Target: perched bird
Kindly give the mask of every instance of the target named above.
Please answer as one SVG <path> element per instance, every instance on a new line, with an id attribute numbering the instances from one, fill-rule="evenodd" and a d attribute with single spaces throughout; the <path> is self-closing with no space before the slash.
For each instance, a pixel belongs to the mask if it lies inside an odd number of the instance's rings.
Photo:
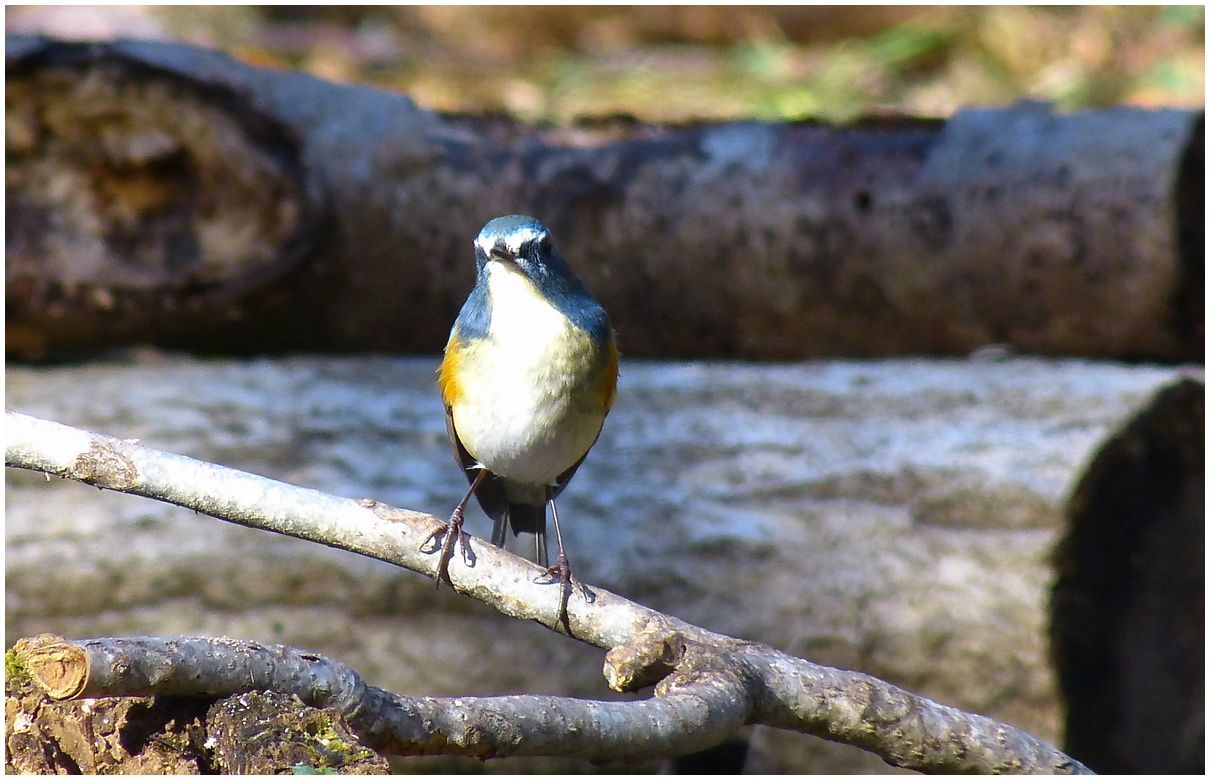
<path id="1" fill-rule="evenodd" d="M 462 530 L 464 510 L 472 494 L 494 522 L 491 543 L 503 547 L 507 531 L 535 534 L 535 561 L 546 567 L 546 506 L 550 507 L 559 549 L 556 563 L 546 571 L 566 586 L 560 615 L 565 619 L 566 592 L 570 592 L 571 572 L 563 545 L 555 502 L 598 437 L 614 399 L 618 369 L 616 338 L 608 317 L 555 248 L 548 229 L 533 217 L 514 215 L 489 220 L 474 242 L 477 273 L 475 285 L 452 327 L 438 375 L 451 447 L 471 486 L 455 509 L 445 530 L 437 580 L 448 579 L 448 562 L 455 541 L 461 542 L 466 556 L 466 534 Z"/>

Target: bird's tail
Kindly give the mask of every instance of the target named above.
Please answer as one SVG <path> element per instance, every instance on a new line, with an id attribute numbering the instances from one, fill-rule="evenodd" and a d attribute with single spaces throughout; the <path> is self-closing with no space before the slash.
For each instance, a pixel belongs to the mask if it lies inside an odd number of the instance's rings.
<path id="1" fill-rule="evenodd" d="M 503 548 L 507 530 L 511 527 L 514 536 L 524 533 L 535 533 L 535 554 L 536 562 L 543 566 L 548 566 L 548 560 L 545 541 L 546 529 L 546 516 L 545 505 L 533 505 L 510 502 L 504 511 L 495 519 L 492 536 L 492 543 Z"/>
<path id="2" fill-rule="evenodd" d="M 544 534 L 546 525 L 546 514 L 544 505 L 536 506 L 510 502 L 508 506 L 508 522 L 514 534 L 527 533 Z"/>

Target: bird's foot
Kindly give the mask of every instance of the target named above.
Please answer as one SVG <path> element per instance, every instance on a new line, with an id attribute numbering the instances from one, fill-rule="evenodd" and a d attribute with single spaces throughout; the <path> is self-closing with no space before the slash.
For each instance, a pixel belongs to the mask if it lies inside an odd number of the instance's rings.
<path id="1" fill-rule="evenodd" d="M 455 509 L 446 525 L 433 532 L 421 546 L 421 550 L 434 543 L 438 537 L 442 537 L 437 568 L 436 587 L 439 591 L 442 580 L 454 587 L 448 572 L 449 562 L 452 556 L 454 545 L 459 543 L 464 563 L 468 565 L 472 565 L 473 555 L 470 550 L 469 535 L 463 530 L 464 514 L 464 508 L 460 506 Z"/>
<path id="2" fill-rule="evenodd" d="M 538 579 L 545 577 L 551 582 L 558 582 L 560 586 L 560 602 L 557 620 L 565 629 L 568 635 L 572 636 L 567 608 L 573 589 L 578 589 L 582 597 L 588 602 L 592 602 L 596 596 L 578 578 L 573 577 L 569 561 L 561 551 L 554 564 L 546 569 Z"/>

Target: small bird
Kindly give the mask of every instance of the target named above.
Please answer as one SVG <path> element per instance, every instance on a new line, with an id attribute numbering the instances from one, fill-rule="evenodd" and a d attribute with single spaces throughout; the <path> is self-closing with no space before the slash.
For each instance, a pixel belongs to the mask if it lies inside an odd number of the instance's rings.
<path id="1" fill-rule="evenodd" d="M 563 544 L 555 502 L 597 439 L 615 396 L 619 357 L 614 330 L 605 311 L 586 289 L 553 244 L 549 230 L 532 216 L 512 215 L 490 219 L 474 241 L 477 279 L 451 330 L 438 375 L 449 439 L 457 461 L 464 469 L 471 488 L 455 508 L 444 531 L 436 585 L 448 578 L 448 563 L 455 541 L 461 542 L 464 556 L 468 553 L 462 519 L 471 495 L 475 495 L 486 514 L 494 520 L 491 542 L 503 548 L 507 531 L 535 534 L 535 560 L 564 585 L 560 616 L 566 625 L 566 605 L 571 583 L 571 571 Z M 546 547 L 546 508 L 549 504 L 559 549 L 555 565 L 549 566 Z"/>

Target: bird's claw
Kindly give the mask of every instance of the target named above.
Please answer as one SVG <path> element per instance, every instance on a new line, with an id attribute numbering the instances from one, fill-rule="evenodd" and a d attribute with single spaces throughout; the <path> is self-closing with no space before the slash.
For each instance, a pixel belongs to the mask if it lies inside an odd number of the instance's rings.
<path id="1" fill-rule="evenodd" d="M 455 511 L 445 526 L 434 531 L 421 545 L 421 551 L 440 536 L 442 540 L 437 567 L 436 587 L 439 591 L 442 580 L 453 586 L 448 570 L 450 560 L 452 556 L 454 545 L 458 543 L 461 551 L 464 564 L 470 566 L 473 562 L 473 554 L 470 549 L 469 540 L 471 536 L 462 529 L 464 516 L 461 512 Z M 426 551 L 430 553 L 438 548 Z"/>
<path id="2" fill-rule="evenodd" d="M 578 589 L 586 602 L 593 602 L 596 596 L 577 578 L 573 576 L 570 565 L 565 555 L 560 553 L 554 564 L 546 569 L 539 577 L 535 578 L 535 582 L 544 577 L 551 583 L 560 582 L 560 602 L 557 620 L 565 629 L 568 635 L 573 635 L 570 626 L 568 613 L 567 609 L 572 591 Z"/>

